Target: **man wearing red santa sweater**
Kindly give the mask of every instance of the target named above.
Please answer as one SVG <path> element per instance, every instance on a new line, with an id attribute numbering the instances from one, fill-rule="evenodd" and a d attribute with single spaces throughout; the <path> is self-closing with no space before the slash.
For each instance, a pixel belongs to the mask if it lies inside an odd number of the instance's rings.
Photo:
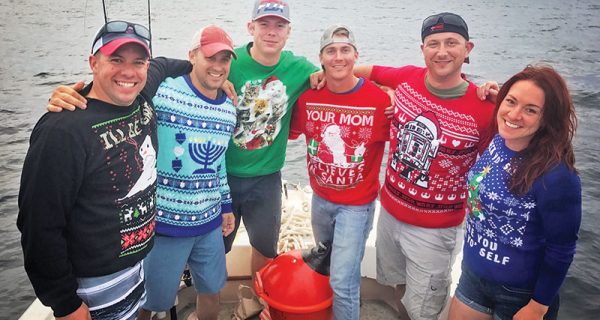
<path id="1" fill-rule="evenodd" d="M 385 144 L 389 137 L 389 121 L 383 112 L 390 104 L 390 97 L 367 79 L 355 77 L 352 72 L 358 56 L 354 36 L 348 27 L 336 24 L 327 29 L 321 39 L 321 51 L 319 56 L 327 84 L 321 90 L 309 90 L 299 97 L 292 120 L 290 138 L 294 139 L 303 133 L 306 137 L 307 149 L 307 164 L 311 186 L 314 192 L 312 202 L 312 224 L 315 240 L 332 242 L 330 285 L 334 291 L 333 310 L 335 319 L 358 320 L 360 305 L 360 265 L 369 233 L 372 227 L 375 202 L 379 187 L 379 171 Z"/>

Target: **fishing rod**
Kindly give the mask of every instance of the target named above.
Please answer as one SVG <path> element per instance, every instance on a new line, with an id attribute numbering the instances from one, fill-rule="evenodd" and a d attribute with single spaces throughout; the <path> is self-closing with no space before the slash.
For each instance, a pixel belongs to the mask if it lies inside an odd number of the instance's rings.
<path id="1" fill-rule="evenodd" d="M 150 54 L 152 57 L 152 39 L 151 20 L 151 5 L 150 0 L 147 0 L 147 4 L 148 22 L 148 28 L 150 35 L 149 44 Z M 104 17 L 105 24 L 108 23 L 107 11 L 106 10 L 105 0 L 102 0 L 102 4 Z"/>
<path id="2" fill-rule="evenodd" d="M 106 1 L 102 0 L 103 9 L 104 17 L 105 24 L 109 23 L 108 22 L 106 9 L 105 2 Z"/>
<path id="3" fill-rule="evenodd" d="M 147 0 L 148 19 L 148 28 L 150 35 L 150 39 L 149 44 L 150 54 L 152 58 L 152 39 L 151 22 L 151 15 L 150 4 L 150 0 Z"/>

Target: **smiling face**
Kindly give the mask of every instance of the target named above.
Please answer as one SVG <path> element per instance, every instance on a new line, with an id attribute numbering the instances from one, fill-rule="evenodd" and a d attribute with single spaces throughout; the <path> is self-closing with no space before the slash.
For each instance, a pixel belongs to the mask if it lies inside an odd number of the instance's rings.
<path id="1" fill-rule="evenodd" d="M 193 66 L 193 71 L 189 74 L 193 84 L 202 94 L 211 99 L 216 99 L 218 91 L 226 80 L 229 74 L 231 64 L 232 54 L 230 51 L 222 50 L 210 57 L 205 57 L 200 49 L 196 49 L 189 52 L 189 60 Z"/>
<path id="2" fill-rule="evenodd" d="M 143 47 L 137 44 L 124 44 L 110 56 L 106 56 L 99 52 L 95 55 L 90 56 L 89 63 L 93 73 L 93 86 L 88 96 L 119 106 L 130 106 L 146 84 L 148 65 L 149 67 L 147 52 Z"/>
<path id="3" fill-rule="evenodd" d="M 429 35 L 425 38 L 421 48 L 428 71 L 428 79 L 434 87 L 443 88 L 449 88 L 460 84 L 461 78 L 461 71 L 462 65 L 474 46 L 472 42 L 468 41 L 458 33 L 450 32 L 443 32 Z"/>
<path id="4" fill-rule="evenodd" d="M 514 83 L 499 106 L 496 118 L 500 136 L 505 139 L 506 146 L 513 151 L 520 151 L 526 148 L 533 137 L 540 127 L 542 122 L 545 100 L 545 95 L 542 89 L 530 80 L 522 80 Z"/>
<path id="5" fill-rule="evenodd" d="M 261 56 L 268 56 L 279 55 L 283 49 L 289 36 L 291 28 L 289 22 L 281 18 L 272 16 L 267 16 L 248 23 L 248 31 L 253 37 L 253 43 L 254 41 L 253 49 L 255 48 Z"/>
<path id="6" fill-rule="evenodd" d="M 353 78 L 353 68 L 358 57 L 358 53 L 352 45 L 345 43 L 333 43 L 323 48 L 323 49 L 319 56 L 321 65 L 324 67 L 326 80 L 341 81 Z"/>

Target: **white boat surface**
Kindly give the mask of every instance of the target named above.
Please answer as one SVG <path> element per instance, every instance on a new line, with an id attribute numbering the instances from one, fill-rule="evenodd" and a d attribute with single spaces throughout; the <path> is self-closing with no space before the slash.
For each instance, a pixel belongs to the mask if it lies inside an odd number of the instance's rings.
<path id="1" fill-rule="evenodd" d="M 380 285 L 376 280 L 376 253 L 375 246 L 377 221 L 379 216 L 380 208 L 378 201 L 374 218 L 373 228 L 367 240 L 365 251 L 361 266 L 361 319 L 398 319 L 393 310 L 394 293 L 391 287 Z M 309 186 L 304 187 L 284 182 L 282 226 L 279 247 L 280 253 L 296 248 L 300 245 L 302 249 L 314 246 L 310 229 L 310 202 L 312 191 Z M 231 319 L 231 314 L 238 301 L 238 289 L 240 285 L 252 286 L 251 279 L 250 263 L 251 249 L 246 231 L 242 226 L 238 231 L 231 252 L 226 255 L 228 275 L 228 279 L 220 295 L 222 310 L 219 319 Z M 195 296 L 193 288 L 186 288 L 182 285 L 177 298 L 177 311 L 179 320 L 186 320 L 189 313 L 194 310 Z M 43 305 L 37 298 L 21 316 L 18 320 L 54 320 L 51 309 Z M 457 257 L 452 269 L 452 282 L 450 291 L 453 295 L 460 273 L 460 265 L 462 258 L 462 252 Z M 164 312 L 154 315 L 154 319 L 169 319 L 168 312 Z M 439 319 L 447 319 L 448 302 Z"/>

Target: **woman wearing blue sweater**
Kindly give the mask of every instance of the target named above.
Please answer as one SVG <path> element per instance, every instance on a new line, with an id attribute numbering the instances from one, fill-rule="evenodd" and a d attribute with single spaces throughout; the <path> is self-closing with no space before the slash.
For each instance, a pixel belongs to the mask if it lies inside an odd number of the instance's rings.
<path id="1" fill-rule="evenodd" d="M 450 310 L 450 319 L 556 319 L 559 305 L 558 292 L 573 259 L 581 217 L 581 184 L 575 168 L 572 141 L 576 126 L 574 107 L 565 82 L 550 66 L 528 66 L 506 82 L 498 93 L 495 112 L 494 137 L 488 148 L 468 173 L 469 187 L 462 273 Z"/>

